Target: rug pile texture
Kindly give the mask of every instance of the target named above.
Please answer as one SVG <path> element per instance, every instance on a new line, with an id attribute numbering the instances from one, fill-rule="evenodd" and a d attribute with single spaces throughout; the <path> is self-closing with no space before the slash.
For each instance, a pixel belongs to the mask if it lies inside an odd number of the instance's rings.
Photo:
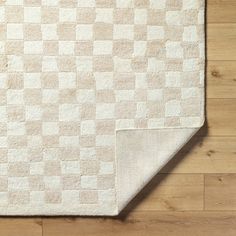
<path id="1" fill-rule="evenodd" d="M 0 215 L 117 215 L 143 187 L 181 148 L 197 131 L 204 121 L 204 69 L 205 65 L 204 18 L 204 0 L 198 0 L 0 0 Z"/>

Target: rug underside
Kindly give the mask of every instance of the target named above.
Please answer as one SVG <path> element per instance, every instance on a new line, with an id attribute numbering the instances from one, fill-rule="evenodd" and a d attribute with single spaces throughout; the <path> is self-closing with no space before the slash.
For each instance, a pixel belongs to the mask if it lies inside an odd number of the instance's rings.
<path id="1" fill-rule="evenodd" d="M 205 61 L 204 16 L 205 4 L 203 0 L 25 0 L 0 0 L 0 215 L 117 215 L 163 166 L 182 148 L 204 123 L 204 73 Z"/>

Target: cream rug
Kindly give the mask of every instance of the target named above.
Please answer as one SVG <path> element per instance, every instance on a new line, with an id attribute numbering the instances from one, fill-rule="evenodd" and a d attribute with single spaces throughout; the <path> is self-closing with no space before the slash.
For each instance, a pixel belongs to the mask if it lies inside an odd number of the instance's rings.
<path id="1" fill-rule="evenodd" d="M 0 0 L 0 7 L 0 215 L 117 215 L 153 176 L 166 164 L 203 124 L 204 118 L 204 0 Z"/>

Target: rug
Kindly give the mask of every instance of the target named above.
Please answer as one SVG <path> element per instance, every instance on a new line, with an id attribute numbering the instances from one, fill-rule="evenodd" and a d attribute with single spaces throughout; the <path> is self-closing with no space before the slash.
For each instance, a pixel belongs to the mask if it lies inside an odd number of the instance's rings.
<path id="1" fill-rule="evenodd" d="M 148 182 L 182 147 L 198 130 L 204 124 L 204 69 L 205 65 L 204 18 L 204 0 L 0 0 L 0 215 L 117 215 Z"/>

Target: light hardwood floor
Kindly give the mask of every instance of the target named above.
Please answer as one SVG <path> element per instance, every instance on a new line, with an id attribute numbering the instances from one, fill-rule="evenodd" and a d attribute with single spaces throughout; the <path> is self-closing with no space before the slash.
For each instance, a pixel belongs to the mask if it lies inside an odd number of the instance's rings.
<path id="1" fill-rule="evenodd" d="M 236 101 L 236 0 L 208 0 L 207 7 L 207 56 L 208 60 L 207 69 L 207 124 L 162 171 L 132 202 L 120 216 L 115 218 L 14 218 L 0 218 L 0 236 L 106 236 L 110 235 L 119 236 L 145 236 L 149 235 L 166 236 L 190 235 L 195 236 L 236 236 L 236 230 Z"/>

